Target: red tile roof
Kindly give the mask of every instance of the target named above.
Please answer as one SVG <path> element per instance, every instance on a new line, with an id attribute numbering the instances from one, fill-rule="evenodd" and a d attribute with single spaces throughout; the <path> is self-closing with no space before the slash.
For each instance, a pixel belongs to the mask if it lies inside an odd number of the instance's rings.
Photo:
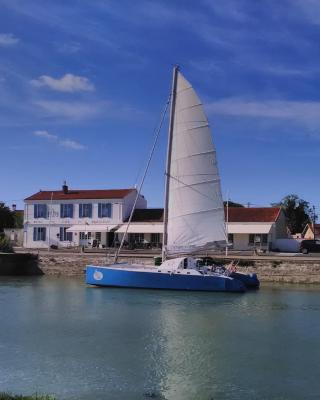
<path id="1" fill-rule="evenodd" d="M 280 213 L 280 207 L 251 208 L 239 207 L 229 207 L 229 222 L 249 222 L 256 223 L 262 222 L 271 223 L 276 221 Z M 133 215 L 132 222 L 163 222 L 163 208 L 157 208 L 153 209 L 136 209 Z M 225 213 L 226 215 L 226 208 Z"/>
<path id="2" fill-rule="evenodd" d="M 51 195 L 53 200 L 58 200 L 91 199 L 118 199 L 126 197 L 127 195 L 136 190 L 132 188 L 130 189 L 121 189 L 99 190 L 69 190 L 65 194 L 62 190 L 58 191 L 40 191 L 25 199 L 26 200 L 51 200 Z"/>
<path id="3" fill-rule="evenodd" d="M 261 207 L 257 208 L 237 207 L 229 207 L 228 216 L 228 222 L 246 222 L 250 223 L 261 222 L 267 222 L 271 223 L 276 221 L 280 215 L 281 207 Z M 225 216 L 226 214 L 226 208 L 225 210 Z"/>

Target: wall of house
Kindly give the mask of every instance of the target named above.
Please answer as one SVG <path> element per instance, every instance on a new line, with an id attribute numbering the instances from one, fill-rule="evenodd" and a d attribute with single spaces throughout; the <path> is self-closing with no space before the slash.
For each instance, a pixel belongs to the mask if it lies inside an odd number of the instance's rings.
<path id="1" fill-rule="evenodd" d="M 79 200 L 70 200 L 62 201 L 56 200 L 51 202 L 50 200 L 44 201 L 38 201 L 32 202 L 28 201 L 25 203 L 24 224 L 23 246 L 27 248 L 47 248 L 50 240 L 50 245 L 55 245 L 59 247 L 69 247 L 82 245 L 87 241 L 81 240 L 79 232 L 73 234 L 73 238 L 72 242 L 60 241 L 59 235 L 60 233 L 60 227 L 70 227 L 74 225 L 88 224 L 88 232 L 90 224 L 106 224 L 117 225 L 123 222 L 122 216 L 124 211 L 128 214 L 130 212 L 135 196 L 130 195 L 123 199 Z M 102 202 L 107 202 L 112 204 L 112 213 L 110 218 L 98 218 L 98 204 Z M 51 218 L 34 218 L 34 204 L 47 204 L 49 214 Z M 73 218 L 60 218 L 60 204 L 74 204 Z M 92 218 L 79 218 L 79 204 L 92 203 Z M 33 235 L 34 227 L 46 227 L 46 241 L 33 241 Z M 138 206 L 143 208 L 146 202 L 142 196 L 138 201 Z M 106 233 L 102 233 L 102 238 L 101 243 L 106 244 Z M 93 232 L 92 237 L 96 236 Z"/>
<path id="2" fill-rule="evenodd" d="M 275 239 L 281 239 L 288 238 L 288 233 L 285 215 L 283 211 L 281 210 L 280 214 L 276 222 L 275 223 L 275 229 L 276 227 L 275 236 L 276 236 Z"/>
<path id="3" fill-rule="evenodd" d="M 4 233 L 8 240 L 15 246 L 22 246 L 23 244 L 24 232 L 23 228 L 5 228 L 4 231 Z"/>
<path id="4" fill-rule="evenodd" d="M 254 250 L 255 247 L 258 248 L 262 248 L 260 249 L 266 250 L 269 248 L 269 244 L 271 241 L 271 234 L 268 235 L 268 244 L 263 244 L 255 246 L 254 245 L 250 244 L 249 243 L 249 234 L 233 234 L 233 239 L 234 239 L 233 243 L 233 247 L 231 249 L 239 251 L 243 251 Z"/>
<path id="5" fill-rule="evenodd" d="M 122 212 L 122 220 L 124 221 L 129 217 L 135 200 L 137 193 L 135 190 L 128 195 L 124 198 Z M 140 195 L 137 201 L 135 209 L 147 208 L 147 200 L 143 197 L 145 196 Z"/>

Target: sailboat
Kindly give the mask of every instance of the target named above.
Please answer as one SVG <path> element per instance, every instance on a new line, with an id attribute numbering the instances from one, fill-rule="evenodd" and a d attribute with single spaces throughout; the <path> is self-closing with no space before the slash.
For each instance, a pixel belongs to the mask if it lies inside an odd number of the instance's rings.
<path id="1" fill-rule="evenodd" d="M 164 224 L 162 257 L 163 261 L 159 267 L 121 263 L 115 263 L 104 266 L 97 266 L 89 265 L 86 269 L 86 284 L 105 286 L 159 289 L 235 292 L 243 292 L 247 289 L 242 282 L 229 276 L 212 271 L 200 267 L 197 260 L 191 255 L 201 252 L 217 248 L 226 243 L 226 237 L 224 211 L 216 154 L 212 139 L 208 121 L 199 98 L 191 85 L 184 77 L 176 66 L 173 71 L 173 76 L 167 154 L 165 193 Z"/>

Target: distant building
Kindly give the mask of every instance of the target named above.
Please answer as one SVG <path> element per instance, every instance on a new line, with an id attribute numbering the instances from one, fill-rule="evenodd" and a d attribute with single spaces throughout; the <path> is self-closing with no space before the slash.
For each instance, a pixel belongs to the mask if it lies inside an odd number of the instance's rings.
<path id="1" fill-rule="evenodd" d="M 257 249 L 268 250 L 272 248 L 273 242 L 277 239 L 287 238 L 288 234 L 285 216 L 283 210 L 279 207 L 248 208 L 246 207 L 230 207 L 228 210 L 228 236 L 229 242 L 234 250 L 244 250 Z M 225 211 L 226 216 L 227 218 L 227 212 Z"/>
<path id="2" fill-rule="evenodd" d="M 31 248 L 45 248 L 49 246 L 66 247 L 86 246 L 93 247 L 113 247 L 119 245 L 124 234 L 128 233 L 125 242 L 125 246 L 131 248 L 161 248 L 163 239 L 163 208 L 147 208 L 147 200 L 140 194 L 130 225 L 127 229 L 127 224 L 137 193 L 136 189 L 90 190 L 71 190 L 65 184 L 60 191 L 40 191 L 25 199 L 24 228 L 24 247 Z M 272 243 L 277 239 L 288 237 L 287 228 L 284 214 L 280 207 L 259 208 L 229 207 L 227 225 L 229 243 L 234 250 L 248 250 L 257 248 L 265 250 L 272 248 Z"/>
<path id="3" fill-rule="evenodd" d="M 302 233 L 302 237 L 305 239 L 315 239 L 319 240 L 320 238 L 320 224 L 314 224 L 308 223 L 310 224 L 307 224 Z"/>
<path id="4" fill-rule="evenodd" d="M 272 244 L 276 239 L 287 238 L 288 234 L 286 222 L 284 214 L 280 207 L 257 208 L 231 207 L 228 210 L 228 225 L 227 223 L 229 243 L 232 249 L 241 251 L 257 249 L 268 250 L 272 248 Z M 131 224 L 128 229 L 128 242 L 137 246 L 142 245 L 140 246 L 161 247 L 163 234 L 163 209 L 159 208 L 155 209 L 139 209 L 134 212 Z M 126 224 L 117 229 L 118 234 L 123 234 L 126 229 Z M 225 214 L 227 218 L 226 210 Z"/>
<path id="5" fill-rule="evenodd" d="M 4 233 L 7 238 L 13 246 L 23 246 L 23 230 L 22 225 L 24 217 L 24 210 L 19 210 L 16 208 L 16 204 L 12 204 L 11 210 L 15 215 L 15 219 L 18 224 L 17 226 L 19 226 L 21 221 L 21 225 L 20 227 L 10 228 L 4 228 Z"/>
<path id="6" fill-rule="evenodd" d="M 163 208 L 150 208 L 148 209 L 135 209 L 131 222 L 128 228 L 128 242 L 129 246 L 152 248 L 160 248 L 162 245 L 163 229 L 163 216 L 164 212 Z M 126 230 L 127 226 L 126 224 L 117 229 L 117 235 L 123 235 Z M 125 222 L 129 221 L 127 219 Z"/>
<path id="7" fill-rule="evenodd" d="M 113 246 L 115 239 L 115 231 L 130 215 L 137 193 L 136 189 L 84 190 L 70 190 L 65 183 L 60 191 L 40 191 L 25 199 L 24 226 L 24 248 L 45 248 L 49 246 L 65 247 L 86 246 L 100 247 Z M 147 203 L 144 197 L 140 195 L 136 205 L 137 209 L 146 208 Z"/>

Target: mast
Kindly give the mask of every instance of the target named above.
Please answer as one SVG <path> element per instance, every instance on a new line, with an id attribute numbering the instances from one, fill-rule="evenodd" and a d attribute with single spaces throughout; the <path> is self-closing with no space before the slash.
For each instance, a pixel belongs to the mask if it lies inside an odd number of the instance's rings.
<path id="1" fill-rule="evenodd" d="M 166 256 L 167 235 L 168 215 L 169 193 L 170 179 L 171 165 L 171 161 L 172 141 L 173 135 L 174 119 L 176 100 L 177 76 L 178 78 L 179 67 L 180 66 L 176 65 L 173 70 L 173 77 L 171 95 L 171 99 L 170 116 L 168 136 L 167 155 L 166 167 L 165 180 L 165 193 L 164 216 L 163 244 L 162 247 L 162 261 L 164 261 Z"/>

